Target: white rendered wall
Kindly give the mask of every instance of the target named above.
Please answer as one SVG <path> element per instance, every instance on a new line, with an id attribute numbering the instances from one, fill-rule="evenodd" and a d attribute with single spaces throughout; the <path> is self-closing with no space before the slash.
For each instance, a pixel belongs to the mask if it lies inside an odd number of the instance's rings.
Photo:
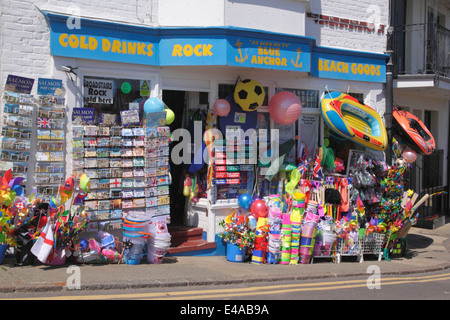
<path id="1" fill-rule="evenodd" d="M 300 1 L 290 0 L 279 0 L 275 1 L 271 0 L 249 1 L 241 0 L 225 1 L 225 25 L 229 25 L 246 28 L 298 35 L 305 36 L 305 4 Z"/>

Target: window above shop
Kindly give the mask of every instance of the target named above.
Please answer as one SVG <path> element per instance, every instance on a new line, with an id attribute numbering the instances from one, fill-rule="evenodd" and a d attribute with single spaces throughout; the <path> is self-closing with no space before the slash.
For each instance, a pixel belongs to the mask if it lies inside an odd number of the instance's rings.
<path id="1" fill-rule="evenodd" d="M 320 94 L 319 90 L 296 89 L 289 88 L 276 88 L 276 93 L 283 91 L 288 91 L 293 93 L 299 97 L 302 104 L 302 109 L 315 109 L 319 108 L 320 98 Z"/>

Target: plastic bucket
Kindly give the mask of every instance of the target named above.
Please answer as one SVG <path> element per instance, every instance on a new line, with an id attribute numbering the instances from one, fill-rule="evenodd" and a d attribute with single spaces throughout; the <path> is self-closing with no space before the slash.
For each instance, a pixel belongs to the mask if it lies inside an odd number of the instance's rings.
<path id="1" fill-rule="evenodd" d="M 316 223 L 306 222 L 302 227 L 301 235 L 305 237 L 313 238 L 316 236 L 317 230 L 317 225 Z"/>
<path id="2" fill-rule="evenodd" d="M 305 237 L 301 237 L 300 241 L 300 245 L 303 246 L 311 246 L 313 239 L 314 238 Z"/>
<path id="3" fill-rule="evenodd" d="M 139 243 L 133 243 L 133 246 L 130 248 L 125 250 L 124 255 L 124 263 L 132 265 L 136 265 L 140 264 L 141 258 L 142 260 L 143 248 L 143 244 Z"/>
<path id="4" fill-rule="evenodd" d="M 246 252 L 246 248 L 241 249 L 237 246 L 230 243 L 227 243 L 227 250 L 226 256 L 228 261 L 235 262 L 243 262 L 245 258 Z"/>
<path id="5" fill-rule="evenodd" d="M 56 248 L 51 251 L 48 259 L 45 264 L 48 265 L 55 266 L 64 265 L 66 261 L 66 256 L 65 252 L 63 255 L 61 248 Z"/>
<path id="6" fill-rule="evenodd" d="M 276 264 L 278 259 L 278 255 L 277 253 L 267 252 L 266 261 L 269 264 Z"/>
<path id="7" fill-rule="evenodd" d="M 0 245 L 0 264 L 2 264 L 4 257 L 9 246 L 8 244 L 2 244 L 4 245 Z"/>
<path id="8" fill-rule="evenodd" d="M 309 264 L 310 262 L 310 258 L 311 260 L 312 255 L 300 255 L 299 260 L 301 264 Z"/>
<path id="9" fill-rule="evenodd" d="M 301 255 L 311 255 L 313 251 L 314 246 L 302 246 L 301 248 L 300 246 L 299 253 Z"/>
<path id="10" fill-rule="evenodd" d="M 148 263 L 155 264 L 161 264 L 167 251 L 167 248 L 150 247 L 147 254 L 147 259 Z"/>
<path id="11" fill-rule="evenodd" d="M 315 222 L 315 223 L 319 222 L 320 218 L 321 217 L 317 214 L 313 214 L 315 213 L 308 212 L 306 215 L 306 216 L 305 220 L 308 221 Z"/>
<path id="12" fill-rule="evenodd" d="M 265 251 L 261 250 L 253 250 L 252 259 L 252 263 L 255 264 L 260 264 L 264 263 L 265 257 Z"/>

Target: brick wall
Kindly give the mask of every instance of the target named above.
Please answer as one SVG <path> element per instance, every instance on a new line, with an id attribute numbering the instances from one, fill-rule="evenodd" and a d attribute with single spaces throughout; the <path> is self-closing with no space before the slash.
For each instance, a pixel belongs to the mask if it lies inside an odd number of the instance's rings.
<path id="1" fill-rule="evenodd" d="M 386 48 L 386 39 L 385 32 L 388 24 L 389 0 L 375 0 L 371 1 L 363 0 L 358 1 L 352 0 L 322 0 L 320 1 L 311 1 L 306 16 L 306 36 L 310 36 L 317 39 L 317 44 L 323 46 L 344 48 L 365 51 L 383 53 Z"/>
<path id="2" fill-rule="evenodd" d="M 46 10 L 88 17 L 104 19 L 134 24 L 143 24 L 152 25 L 156 17 L 156 4 L 157 0 L 105 0 L 101 1 L 81 0 L 3 0 L 0 5 L 2 12 L 0 20 L 0 51 L 1 63 L 0 94 L 3 90 L 5 81 L 8 74 L 12 74 L 34 78 L 49 76 L 53 74 L 49 43 L 49 30 L 46 20 L 40 10 Z"/>

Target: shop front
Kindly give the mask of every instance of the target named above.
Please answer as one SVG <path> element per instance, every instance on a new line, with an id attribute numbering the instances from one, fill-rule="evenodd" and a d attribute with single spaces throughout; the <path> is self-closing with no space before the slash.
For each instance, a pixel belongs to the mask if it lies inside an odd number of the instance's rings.
<path id="1" fill-rule="evenodd" d="M 146 28 L 82 19 L 82 29 L 68 29 L 66 25 L 67 17 L 50 13 L 46 13 L 51 30 L 51 53 L 55 58 L 56 69 L 69 65 L 76 70 L 77 76 L 68 86 L 74 97 L 68 96 L 68 103 L 79 108 L 93 108 L 98 119 L 103 114 L 116 114 L 140 103 L 139 111 L 142 117 L 143 101 L 149 97 L 159 97 L 175 115 L 175 120 L 169 125 L 174 138 L 170 145 L 172 155 L 179 154 L 184 141 L 184 132 L 176 129 L 186 129 L 192 141 L 186 141 L 196 151 L 199 147 L 199 136 L 206 130 L 208 114 L 217 100 L 232 97 L 237 83 L 245 79 L 255 79 L 263 86 L 265 95 L 264 104 L 255 111 L 237 110 L 225 117 L 217 117 L 213 125 L 225 134 L 226 126 L 250 129 L 267 129 L 269 141 L 270 129 L 278 129 L 280 143 L 295 139 L 295 147 L 290 150 L 286 160 L 297 166 L 300 151 L 307 145 L 309 159 L 314 156 L 321 145 L 329 146 L 338 151 L 347 168 L 349 150 L 365 150 L 364 146 L 339 139 L 324 125 L 320 110 L 321 99 L 325 94 L 335 91 L 348 93 L 359 98 L 382 115 L 384 111 L 383 96 L 383 84 L 385 80 L 386 55 L 318 47 L 312 38 L 295 36 L 228 27 L 218 28 Z M 193 167 L 194 153 L 180 161 L 171 156 L 170 215 L 173 224 L 203 227 L 207 241 L 218 241 L 219 222 L 238 207 L 237 198 L 242 193 L 255 193 L 255 186 L 260 185 L 259 196 L 266 196 L 273 191 L 260 173 L 254 170 L 257 159 L 244 159 L 240 167 L 249 171 L 236 171 L 228 181 L 234 184 L 219 185 L 211 165 L 199 163 Z M 302 103 L 302 114 L 290 124 L 276 123 L 269 111 L 269 99 L 281 91 L 289 91 L 299 97 Z M 96 91 L 89 87 L 90 81 L 100 79 L 109 83 L 109 92 Z M 184 186 L 190 182 L 192 191 L 187 197 L 183 194 Z M 373 155 L 383 159 L 383 154 L 367 148 Z M 201 123 L 201 129 L 195 132 L 194 123 Z M 272 188 L 280 181 L 276 178 L 270 182 Z M 73 118 L 73 108 L 69 108 L 68 119 Z M 74 172 L 74 168 L 67 166 L 67 172 Z"/>
<path id="2" fill-rule="evenodd" d="M 54 64 L 54 77 L 65 80 L 67 104 L 65 176 L 89 176 L 91 183 L 90 195 L 83 202 L 91 217 L 87 230 L 95 232 L 102 229 L 121 236 L 128 213 L 159 217 L 174 226 L 202 227 L 205 240 L 218 243 L 216 250 L 208 254 L 224 254 L 227 235 L 235 227 L 241 213 L 246 213 L 256 228 L 281 220 L 289 212 L 292 236 L 296 222 L 299 226 L 303 219 L 296 219 L 309 213 L 308 220 L 317 227 L 319 220 L 331 224 L 319 228 L 326 231 L 340 223 L 353 232 L 368 223 L 381 231 L 383 219 L 372 219 L 382 198 L 382 188 L 375 188 L 388 173 L 384 151 L 387 145 L 382 118 L 385 110 L 383 90 L 386 76 L 386 55 L 316 46 L 313 38 L 229 27 L 181 28 L 150 28 L 81 18 L 81 29 L 67 28 L 67 16 L 44 11 L 50 28 L 50 43 Z M 161 138 L 157 132 L 158 146 L 149 147 L 148 135 L 136 133 L 157 118 L 147 103 L 153 99 L 162 101 L 166 110 L 164 127 L 170 129 L 170 139 Z M 260 217 L 251 207 L 259 201 L 266 203 Z M 368 214 L 363 222 L 355 222 L 364 215 L 362 203 L 366 203 Z M 305 233 L 305 248 L 310 248 L 312 234 Z M 132 131 L 128 137 L 123 131 L 114 135 L 115 127 Z M 338 124 L 343 122 L 353 133 L 346 137 L 344 128 Z M 344 106 L 336 112 L 332 107 L 338 105 Z M 355 174 L 362 179 L 355 185 Z M 331 101 L 327 107 L 322 106 L 327 99 Z M 259 229 L 259 234 L 270 234 Z"/>

